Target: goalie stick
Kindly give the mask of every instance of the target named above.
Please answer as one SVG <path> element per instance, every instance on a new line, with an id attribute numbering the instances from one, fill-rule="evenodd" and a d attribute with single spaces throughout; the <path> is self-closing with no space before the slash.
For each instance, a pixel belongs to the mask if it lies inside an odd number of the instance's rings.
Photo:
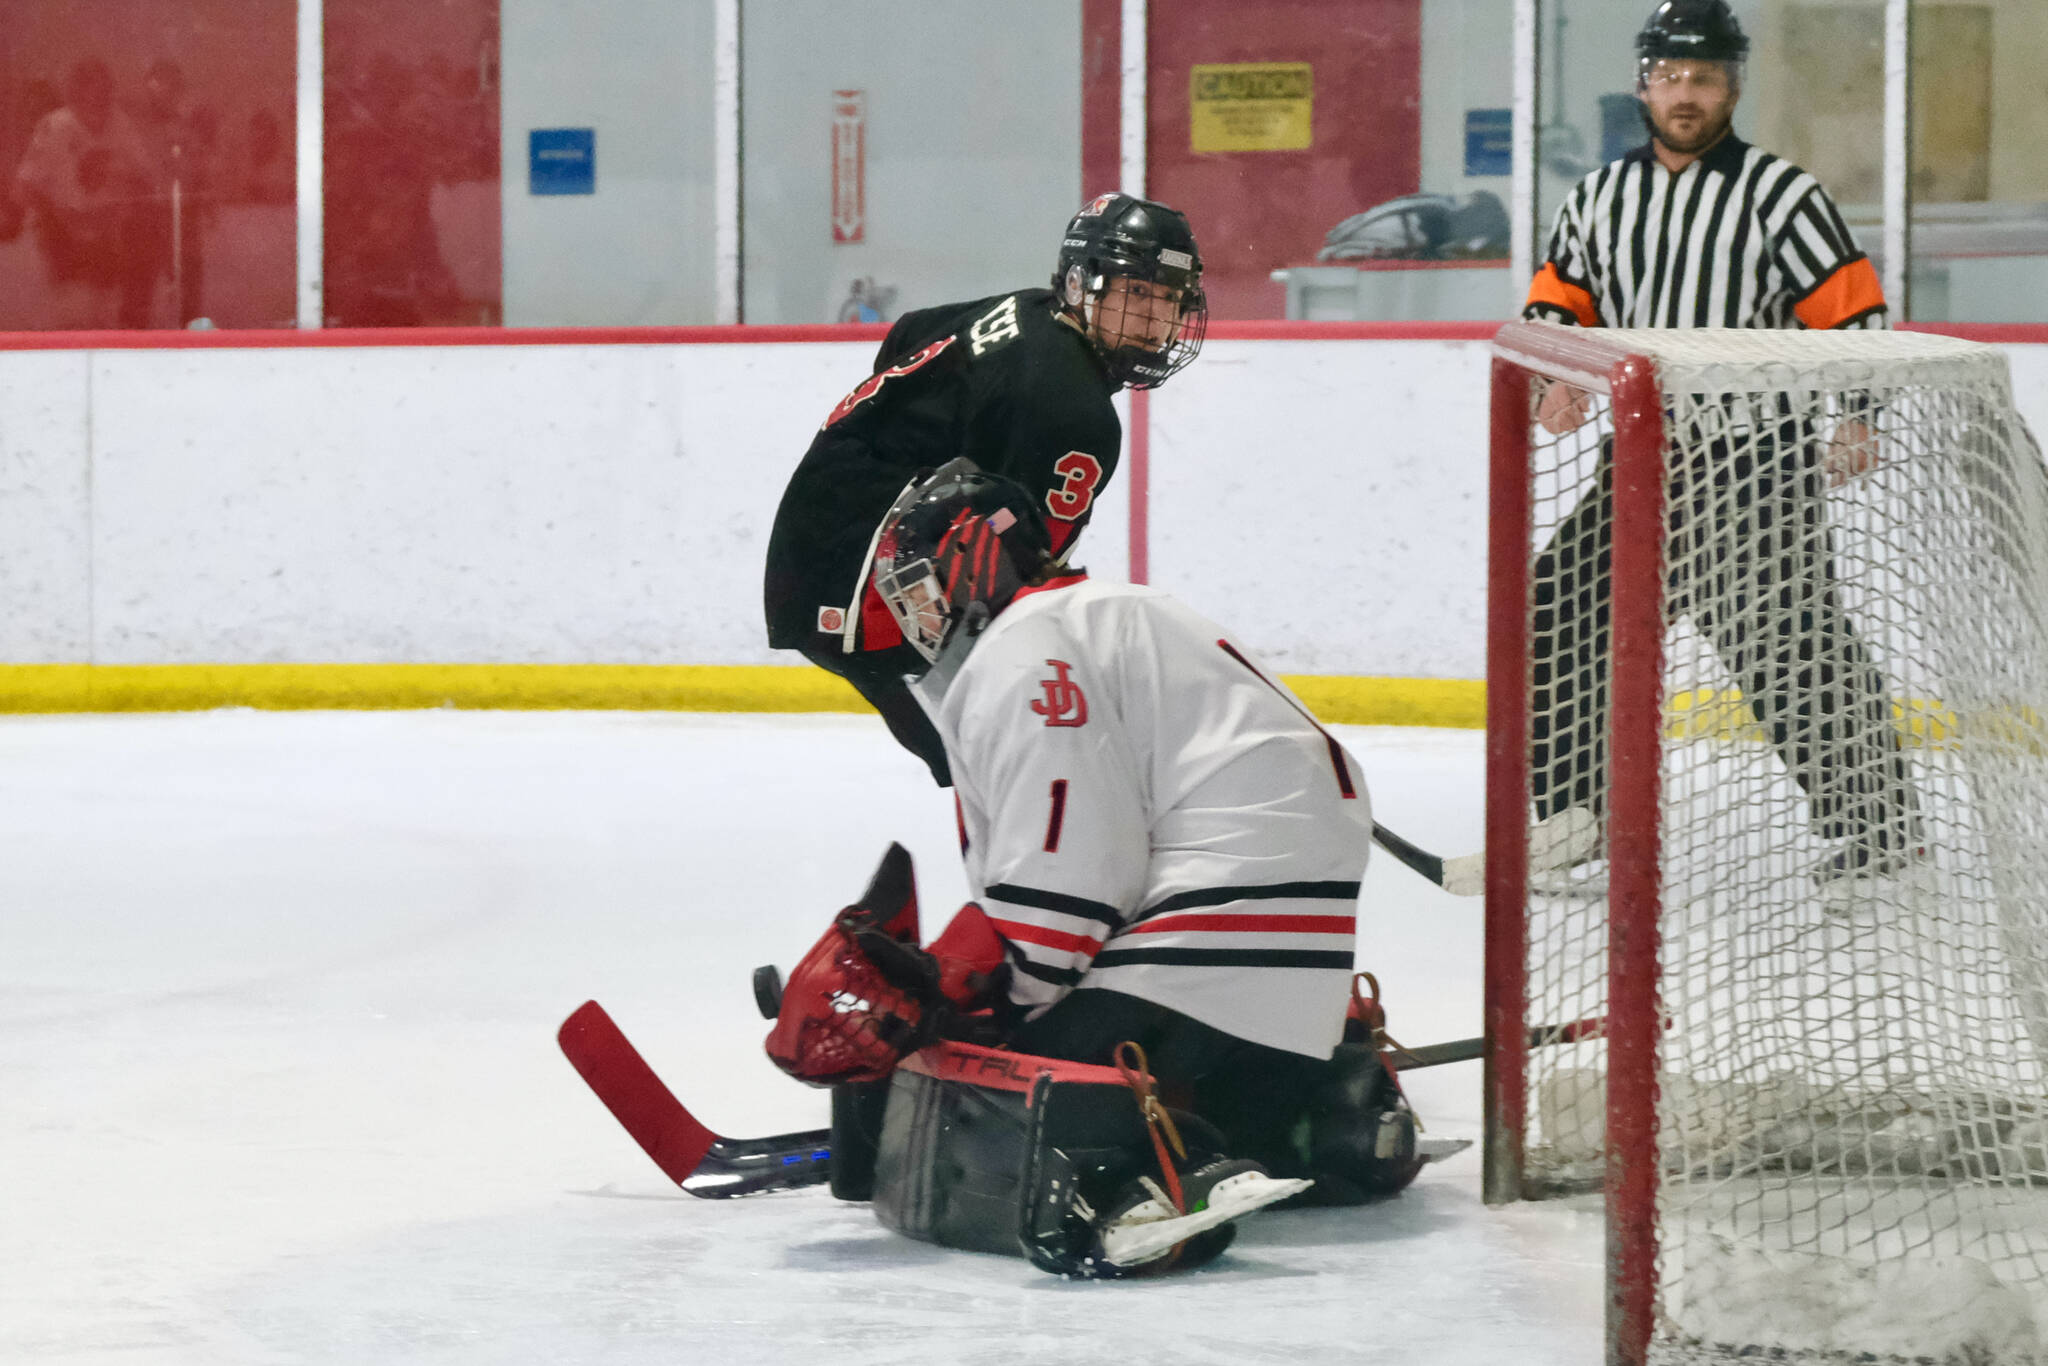
<path id="1" fill-rule="evenodd" d="M 829 1178 L 829 1129 L 750 1139 L 722 1138 L 695 1119 L 666 1086 L 598 1003 L 590 1000 L 570 1015 L 557 1032 L 562 1051 L 587 1084 L 661 1170 L 685 1192 L 708 1199 L 818 1184 Z"/>
<path id="2" fill-rule="evenodd" d="M 587 1084 L 658 1167 L 685 1193 L 702 1198 L 725 1198 L 825 1183 L 830 1174 L 830 1129 L 806 1130 L 750 1140 L 717 1135 L 695 1118 L 651 1068 L 594 999 L 575 1010 L 557 1032 L 562 1051 Z M 1474 1059 L 1484 1055 L 1485 1040 L 1474 1038 L 1409 1049 L 1393 1048 L 1403 1070 Z M 1602 1031 L 1605 1021 L 1595 1018 L 1558 1026 L 1532 1027 L 1528 1037 L 1532 1047 L 1593 1037 Z M 1438 1161 L 1470 1146 L 1469 1140 L 1423 1138 L 1419 1152 L 1426 1161 Z"/>
<path id="3" fill-rule="evenodd" d="M 1530 873 L 1560 871 L 1588 860 L 1600 851 L 1601 832 L 1599 820 L 1583 807 L 1571 807 L 1534 824 L 1529 831 L 1528 865 Z M 1372 838 L 1406 866 L 1453 895 L 1467 897 L 1483 895 L 1485 888 L 1485 851 L 1445 859 L 1416 846 L 1375 821 Z"/>

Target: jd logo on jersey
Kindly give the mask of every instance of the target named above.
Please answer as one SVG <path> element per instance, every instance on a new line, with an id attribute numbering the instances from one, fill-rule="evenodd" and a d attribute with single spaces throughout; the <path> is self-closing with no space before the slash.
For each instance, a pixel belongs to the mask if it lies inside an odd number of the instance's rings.
<path id="1" fill-rule="evenodd" d="M 1085 724 L 1088 716 L 1086 697 L 1080 687 L 1068 677 L 1069 666 L 1065 661 L 1050 659 L 1045 662 L 1054 669 L 1054 677 L 1040 680 L 1045 696 L 1030 703 L 1031 711 L 1045 717 L 1046 726 L 1078 727 Z"/>

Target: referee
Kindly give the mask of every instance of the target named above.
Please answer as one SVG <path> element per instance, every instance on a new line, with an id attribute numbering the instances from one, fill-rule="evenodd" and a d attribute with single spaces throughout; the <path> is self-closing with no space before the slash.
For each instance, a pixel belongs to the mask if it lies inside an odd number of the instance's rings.
<path id="1" fill-rule="evenodd" d="M 1825 191 L 1809 173 L 1740 139 L 1730 130 L 1749 42 L 1724 0 L 1663 0 L 1639 34 L 1636 88 L 1650 141 L 1582 179 L 1561 209 L 1522 316 L 1582 327 L 1886 328 L 1888 314 L 1877 275 Z M 1671 479 L 1667 614 L 1687 616 L 1715 650 L 1807 797 L 1815 832 L 1832 847 L 1813 875 L 1824 888 L 1896 874 L 1921 855 L 1921 823 L 1894 727 L 1888 686 L 1841 606 L 1831 535 L 1822 521 L 1823 474 L 1835 482 L 1868 468 L 1876 450 L 1869 409 L 1857 404 L 1836 422 L 1822 454 L 1810 428 L 1772 400 L 1735 404 L 1724 427 Z M 1534 565 L 1532 790 L 1539 820 L 1574 806 L 1604 811 L 1612 477 L 1611 439 L 1603 445 L 1593 492 L 1561 523 Z M 1537 422 L 1560 437 L 1585 423 L 1591 408 L 1586 394 L 1556 382 L 1538 398 Z M 1572 874 L 1588 890 L 1598 889 L 1594 868 Z"/>

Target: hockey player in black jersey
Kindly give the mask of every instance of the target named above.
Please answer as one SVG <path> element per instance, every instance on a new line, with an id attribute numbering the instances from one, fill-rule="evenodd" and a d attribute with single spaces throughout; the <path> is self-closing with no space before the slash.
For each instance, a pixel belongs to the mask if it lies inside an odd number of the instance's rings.
<path id="1" fill-rule="evenodd" d="M 879 711 L 900 743 L 924 760 L 941 786 L 950 782 L 939 736 L 904 685 L 903 675 L 922 664 L 869 584 L 875 537 L 890 506 L 915 477 L 961 455 L 1033 492 L 1062 557 L 1087 521 L 1118 463 L 1122 430 L 1110 400 L 1119 387 L 1154 388 L 1193 360 L 1207 323 L 1199 253 L 1186 217 L 1169 207 L 1118 193 L 1095 197 L 1067 225 L 1051 289 L 1032 289 L 912 312 L 895 324 L 875 358 L 873 371 L 829 413 L 783 495 L 770 536 L 763 592 L 769 644 L 793 650 L 850 682 Z"/>

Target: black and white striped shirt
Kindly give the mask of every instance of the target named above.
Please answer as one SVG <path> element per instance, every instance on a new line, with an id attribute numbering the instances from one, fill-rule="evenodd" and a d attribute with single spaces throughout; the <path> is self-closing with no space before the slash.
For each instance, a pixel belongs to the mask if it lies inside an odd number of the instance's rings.
<path id="1" fill-rule="evenodd" d="M 1580 180 L 1557 216 L 1546 259 L 1533 282 L 1522 316 L 1590 327 L 1886 328 L 1887 311 L 1878 277 L 1830 198 L 1811 174 L 1730 134 L 1676 175 L 1664 169 L 1648 143 Z"/>

